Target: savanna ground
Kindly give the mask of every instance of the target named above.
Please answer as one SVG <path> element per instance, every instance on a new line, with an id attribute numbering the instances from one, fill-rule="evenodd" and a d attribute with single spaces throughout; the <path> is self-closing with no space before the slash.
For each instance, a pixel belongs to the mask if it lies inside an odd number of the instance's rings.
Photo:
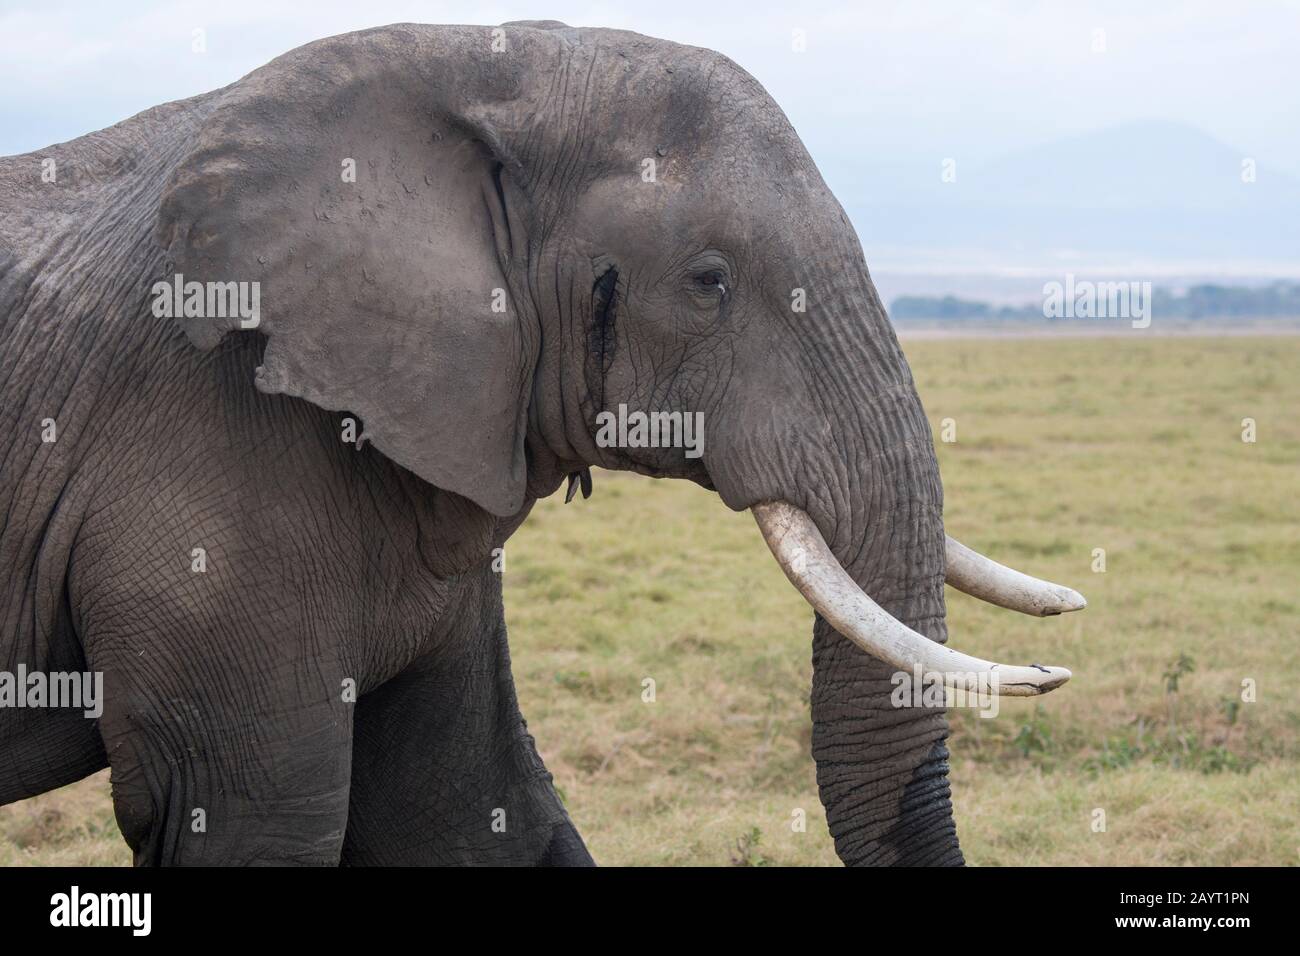
<path id="1" fill-rule="evenodd" d="M 955 420 L 956 442 L 939 444 L 949 532 L 975 548 L 1037 575 L 1074 585 L 1091 601 L 1084 613 L 1037 621 L 948 591 L 951 641 L 967 652 L 1015 663 L 1043 661 L 1072 667 L 1074 681 L 1038 702 L 1006 701 L 995 719 L 953 712 L 952 775 L 957 821 L 968 861 L 974 864 L 1292 864 L 1300 860 L 1300 649 L 1300 338 L 1151 338 L 1136 332 L 1111 338 L 904 341 L 937 439 L 943 418 Z M 748 514 L 732 514 L 712 495 L 688 484 L 599 472 L 593 498 L 564 506 L 559 495 L 541 503 L 508 547 L 506 590 L 515 674 L 525 715 L 581 833 L 604 864 L 811 865 L 836 863 L 818 799 L 809 751 L 810 611 L 776 567 Z M 0 811 L 0 864 L 126 864 L 130 858 L 114 827 L 106 774 Z M 1242 441 L 1242 419 L 1256 420 L 1257 442 Z M 791 828 L 797 808 L 807 812 L 806 833 Z M 654 680 L 655 702 L 643 702 L 645 679 Z M 1098 547 L 1105 550 L 1105 572 L 1093 571 Z M 1254 700 L 1243 700 L 1243 681 L 1254 683 Z"/>

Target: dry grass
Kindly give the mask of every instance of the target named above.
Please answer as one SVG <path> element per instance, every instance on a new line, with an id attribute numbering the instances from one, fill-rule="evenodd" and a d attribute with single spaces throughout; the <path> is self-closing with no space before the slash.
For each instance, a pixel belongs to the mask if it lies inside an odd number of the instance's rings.
<path id="1" fill-rule="evenodd" d="M 906 342 L 932 424 L 955 418 L 958 442 L 940 445 L 949 530 L 967 543 L 1041 576 L 1076 585 L 1092 602 L 1084 614 L 1037 621 L 949 595 L 953 644 L 980 656 L 1070 665 L 1075 681 L 1039 703 L 1007 701 L 995 720 L 954 713 L 953 774 L 958 823 L 969 861 L 978 864 L 1292 864 L 1300 847 L 1296 623 L 1300 572 L 1300 375 L 1300 338 L 1156 339 L 1134 334 L 1111 339 Z M 810 613 L 773 564 L 752 522 L 694 486 L 598 472 L 594 498 L 564 506 L 558 496 L 542 503 L 509 546 L 506 588 L 513 657 L 524 712 L 580 830 L 598 861 L 609 864 L 835 864 L 817 796 L 809 746 Z M 112 828 L 105 780 L 101 777 L 0 811 L 0 863 L 123 863 L 129 858 Z M 1242 418 L 1258 421 L 1258 443 L 1241 442 Z M 1239 702 L 1244 679 L 1257 682 L 1258 701 Z M 1106 573 L 1091 571 L 1094 548 L 1106 549 Z M 1193 669 L 1167 686 L 1181 654 Z M 807 811 L 807 832 L 791 830 L 796 809 Z M 655 680 L 655 702 L 641 699 L 646 678 Z M 1096 811 L 1105 811 L 1106 832 L 1093 832 Z"/>
<path id="2" fill-rule="evenodd" d="M 104 770 L 76 784 L 19 803 L 0 808 L 0 865 L 8 866 L 32 864 L 54 866 L 129 866 L 132 854 L 118 833 L 109 796 L 108 770 Z"/>

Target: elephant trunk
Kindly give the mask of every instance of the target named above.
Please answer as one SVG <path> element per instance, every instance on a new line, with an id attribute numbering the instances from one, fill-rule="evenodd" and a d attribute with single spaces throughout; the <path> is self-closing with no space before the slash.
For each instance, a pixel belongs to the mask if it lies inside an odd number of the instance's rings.
<path id="1" fill-rule="evenodd" d="M 820 794 L 838 855 L 848 865 L 958 865 L 963 862 L 954 823 L 948 778 L 947 721 L 944 708 L 921 706 L 912 695 L 897 695 L 899 664 L 868 653 L 839 633 L 819 610 L 814 627 L 812 706 L 813 731 L 812 746 Z M 860 427 L 870 436 L 870 467 L 853 497 L 866 525 L 851 534 L 862 543 L 852 550 L 841 546 L 836 555 L 853 582 L 896 622 L 940 645 L 947 640 L 944 592 L 945 558 L 941 487 L 929 427 L 914 389 L 906 387 L 875 407 Z"/>
<path id="2" fill-rule="evenodd" d="M 764 340 L 743 356 L 742 367 L 763 367 L 763 375 L 736 376 L 736 399 L 719 408 L 719 420 L 704 459 L 714 485 L 729 507 L 751 509 L 782 568 L 817 611 L 813 641 L 812 742 L 821 798 L 838 854 L 846 864 L 961 863 L 947 783 L 946 719 L 943 707 L 895 706 L 895 676 L 904 660 L 888 648 L 914 653 L 920 643 L 942 653 L 945 639 L 943 496 L 931 433 L 905 359 L 866 270 L 856 239 L 845 230 L 833 247 L 798 257 L 809 264 L 805 287 L 816 292 L 805 315 L 797 315 L 798 347 L 784 349 Z"/>
<path id="3" fill-rule="evenodd" d="M 761 339 L 743 356 L 742 368 L 762 367 L 763 375 L 736 375 L 736 400 L 720 407 L 721 419 L 705 461 L 711 480 L 728 506 L 751 509 L 781 568 L 814 608 L 813 748 L 821 797 L 840 858 L 850 864 L 961 864 L 950 799 L 944 696 L 933 691 L 936 683 L 974 694 L 978 706 L 986 694 L 1026 696 L 1048 692 L 1070 678 L 1069 670 L 1040 666 L 1008 667 L 946 649 L 945 581 L 981 599 L 1040 616 L 1077 609 L 1086 603 L 1077 592 L 1014 572 L 945 537 L 943 497 L 933 439 L 911 374 L 851 232 L 831 229 L 832 245 L 793 257 L 806 266 L 811 309 L 796 318 L 797 348 L 782 348 L 778 338 Z"/>

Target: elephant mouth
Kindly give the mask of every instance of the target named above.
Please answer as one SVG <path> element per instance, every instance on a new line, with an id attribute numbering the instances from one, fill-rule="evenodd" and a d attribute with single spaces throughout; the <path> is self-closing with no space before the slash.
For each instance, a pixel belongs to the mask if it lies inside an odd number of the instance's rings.
<path id="1" fill-rule="evenodd" d="M 970 693 L 1020 697 L 1038 696 L 1060 687 L 1072 677 L 1068 669 L 1041 665 L 1009 666 L 970 656 L 929 639 L 889 614 L 857 585 L 835 557 L 812 518 L 804 511 L 782 500 L 751 505 L 752 512 L 767 543 L 788 578 L 814 608 L 836 631 L 867 653 L 906 672 L 918 671 L 949 688 Z M 952 539 L 946 538 L 946 583 L 984 601 L 1036 616 L 1047 616 L 1084 608 L 1087 600 L 1070 588 L 1036 579 L 995 562 Z"/>

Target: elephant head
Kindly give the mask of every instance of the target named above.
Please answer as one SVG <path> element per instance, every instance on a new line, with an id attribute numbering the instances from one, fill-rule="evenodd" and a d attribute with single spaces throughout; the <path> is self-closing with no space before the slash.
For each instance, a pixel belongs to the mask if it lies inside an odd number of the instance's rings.
<path id="1" fill-rule="evenodd" d="M 891 705 L 895 673 L 919 667 L 950 685 L 1017 695 L 1042 694 L 1070 678 L 1060 667 L 1003 667 L 946 649 L 944 582 L 1008 607 L 1046 615 L 1083 606 L 1077 593 L 1009 571 L 944 537 L 941 487 L 929 425 L 852 227 L 783 113 L 755 80 L 720 54 L 617 31 L 576 29 L 549 22 L 487 27 L 396 26 L 324 40 L 286 54 L 227 89 L 164 195 L 157 234 L 186 279 L 260 281 L 265 352 L 256 387 L 358 414 L 376 448 L 433 485 L 462 495 L 490 514 L 509 517 L 590 465 L 689 479 L 715 491 L 730 509 L 752 509 L 772 552 L 815 609 L 813 715 L 819 786 L 839 855 L 848 863 L 960 863 L 949 796 L 944 708 Z M 702 416 L 704 443 L 698 449 L 600 441 L 600 415 L 620 408 Z M 193 343 L 208 349 L 240 322 L 211 316 L 180 319 Z"/>

